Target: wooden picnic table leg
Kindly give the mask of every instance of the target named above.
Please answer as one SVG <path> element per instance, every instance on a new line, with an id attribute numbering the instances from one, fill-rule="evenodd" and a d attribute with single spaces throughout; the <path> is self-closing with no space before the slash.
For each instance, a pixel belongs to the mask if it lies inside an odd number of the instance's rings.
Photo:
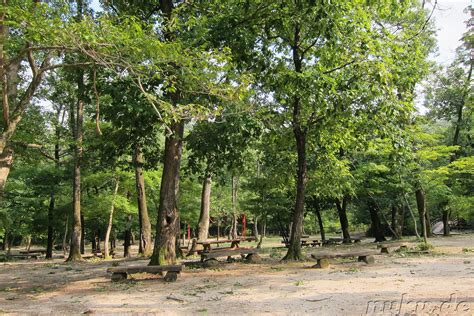
<path id="1" fill-rule="evenodd" d="M 115 282 L 119 281 L 126 280 L 128 275 L 126 274 L 128 273 L 113 273 L 111 277 L 111 280 Z"/>
<path id="2" fill-rule="evenodd" d="M 314 268 L 319 268 L 324 269 L 329 268 L 329 260 L 326 258 L 320 258 L 322 259 L 317 259 L 317 264 L 312 267 Z"/>

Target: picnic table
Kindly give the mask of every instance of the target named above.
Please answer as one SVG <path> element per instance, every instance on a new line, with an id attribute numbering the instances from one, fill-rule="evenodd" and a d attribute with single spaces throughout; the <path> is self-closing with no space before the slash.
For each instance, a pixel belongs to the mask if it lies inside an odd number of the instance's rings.
<path id="1" fill-rule="evenodd" d="M 246 242 L 256 241 L 255 237 L 242 237 L 240 238 L 230 239 L 214 240 L 198 241 L 194 239 L 190 250 L 188 254 L 188 256 L 192 255 L 196 253 L 200 253 L 203 251 L 211 251 L 213 247 L 211 246 L 216 244 L 218 248 L 220 244 L 228 243 L 232 244 L 230 246 L 231 249 L 239 248 L 242 241 L 248 241 Z M 198 251 L 197 248 L 196 250 L 198 244 L 199 245 L 203 246 L 203 250 Z"/>
<path id="2" fill-rule="evenodd" d="M 238 255 L 246 259 L 251 262 L 257 263 L 261 260 L 257 253 L 261 250 L 260 249 L 254 248 L 246 248 L 240 247 L 240 242 L 245 241 L 253 241 L 256 239 L 253 237 L 248 237 L 244 238 L 240 238 L 228 240 L 218 240 L 214 241 L 196 242 L 199 244 L 203 245 L 204 249 L 198 252 L 201 256 L 201 262 L 205 262 L 207 266 L 214 266 L 217 262 L 216 258 L 223 257 L 227 257 L 228 262 L 232 260 L 232 256 Z M 220 244 L 223 243 L 231 243 L 231 247 L 212 248 L 211 245 L 216 244 Z"/>
<path id="3" fill-rule="evenodd" d="M 324 245 L 339 244 L 343 243 L 344 241 L 344 239 L 340 237 L 333 237 L 335 238 L 330 238 L 325 241 L 324 244 Z M 349 238 L 350 242 L 359 243 L 361 242 L 361 239 L 359 238 Z"/>
<path id="4" fill-rule="evenodd" d="M 23 250 L 18 252 L 21 254 L 26 254 L 35 253 L 44 254 L 48 251 L 45 249 L 31 249 L 29 250 Z"/>
<path id="5" fill-rule="evenodd" d="M 309 246 L 314 247 L 322 245 L 319 239 L 312 238 L 309 236 L 305 235 L 305 237 L 302 237 L 300 240 L 302 248 L 304 246 Z M 289 247 L 289 240 L 282 240 L 281 243 L 285 244 L 285 247 Z"/>
<path id="6" fill-rule="evenodd" d="M 381 254 L 377 250 L 371 249 L 361 249 L 363 250 L 347 251 L 332 252 L 327 251 L 323 251 L 311 254 L 312 258 L 317 260 L 317 264 L 312 267 L 319 268 L 329 268 L 329 260 L 327 259 L 334 258 L 358 257 L 358 261 L 362 261 L 368 264 L 372 264 L 375 260 L 373 255 Z"/>

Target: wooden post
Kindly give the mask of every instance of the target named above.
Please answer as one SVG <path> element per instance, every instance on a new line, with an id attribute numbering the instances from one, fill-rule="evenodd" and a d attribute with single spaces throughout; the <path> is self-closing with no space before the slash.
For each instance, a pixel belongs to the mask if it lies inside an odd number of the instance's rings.
<path id="1" fill-rule="evenodd" d="M 247 215 L 243 214 L 242 219 L 242 237 L 244 237 L 245 239 L 246 235 L 246 216 Z"/>

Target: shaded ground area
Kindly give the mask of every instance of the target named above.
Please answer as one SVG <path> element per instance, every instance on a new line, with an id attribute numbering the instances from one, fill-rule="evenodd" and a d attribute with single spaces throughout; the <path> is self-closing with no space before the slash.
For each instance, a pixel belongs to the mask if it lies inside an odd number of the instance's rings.
<path id="1" fill-rule="evenodd" d="M 289 264 L 283 264 L 278 261 L 285 253 L 284 249 L 268 250 L 262 264 L 223 263 L 214 269 L 205 269 L 195 265 L 187 266 L 176 283 L 165 283 L 159 276 L 135 275 L 132 280 L 116 283 L 111 282 L 105 269 L 113 264 L 110 260 L 69 265 L 58 259 L 51 261 L 24 261 L 0 263 L 0 313 L 26 314 L 79 313 L 115 314 L 132 312 L 165 314 L 231 314 L 347 314 L 356 315 L 378 313 L 400 312 L 474 314 L 474 234 L 453 236 L 449 238 L 434 238 L 429 241 L 436 247 L 434 254 L 424 255 L 399 253 L 377 256 L 375 264 L 369 265 L 346 259 L 332 261 L 330 269 L 312 269 L 313 261 Z M 122 260 L 114 260 L 121 265 L 147 264 L 146 260 Z M 357 247 L 375 247 L 367 242 Z M 310 248 L 307 253 L 318 250 Z"/>

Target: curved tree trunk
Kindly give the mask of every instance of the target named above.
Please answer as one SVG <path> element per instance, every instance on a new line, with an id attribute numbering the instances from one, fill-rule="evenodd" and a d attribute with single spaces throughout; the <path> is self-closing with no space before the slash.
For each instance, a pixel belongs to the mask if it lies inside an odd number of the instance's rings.
<path id="1" fill-rule="evenodd" d="M 114 188 L 112 201 L 109 214 L 109 219 L 105 237 L 104 244 L 104 258 L 108 258 L 110 257 L 109 248 L 109 241 L 113 223 L 113 216 L 115 205 L 115 199 L 118 191 L 119 185 L 119 181 L 118 178 L 115 182 L 115 186 Z"/>
<path id="2" fill-rule="evenodd" d="M 349 230 L 349 225 L 347 217 L 347 209 L 348 199 L 345 197 L 343 197 L 342 204 L 340 200 L 336 200 L 336 205 L 339 219 L 343 236 L 343 242 L 346 243 L 351 243 L 350 235 Z"/>
<path id="3" fill-rule="evenodd" d="M 140 146 L 136 144 L 134 155 L 135 174 L 136 182 L 137 197 L 138 209 L 140 232 L 140 242 L 139 253 L 146 257 L 150 256 L 152 252 L 151 227 L 147 206 L 145 184 L 142 167 L 144 162 L 143 155 Z"/>
<path id="4" fill-rule="evenodd" d="M 211 180 L 211 176 L 207 174 L 203 181 L 202 191 L 201 198 L 201 208 L 199 221 L 198 226 L 199 230 L 198 235 L 198 241 L 206 241 L 208 237 L 209 228 L 210 212 L 210 207 L 211 185 L 212 185 Z"/>
<path id="5" fill-rule="evenodd" d="M 426 244 L 427 241 L 427 235 L 426 214 L 426 202 L 425 193 L 423 189 L 422 188 L 418 188 L 415 193 L 416 193 L 416 198 L 418 211 L 422 229 L 422 233 L 423 239 Z"/>
<path id="6" fill-rule="evenodd" d="M 231 226 L 230 235 L 231 239 L 235 239 L 238 238 L 238 218 L 237 214 L 238 210 L 238 187 L 239 177 L 235 175 L 232 175 L 232 222 Z"/>
<path id="7" fill-rule="evenodd" d="M 171 129 L 174 134 L 166 136 L 165 149 L 164 165 L 160 190 L 160 200 L 156 230 L 156 235 L 153 254 L 151 258 L 150 265 L 159 265 L 174 264 L 176 261 L 176 239 L 179 232 L 179 216 L 177 206 L 177 182 L 179 173 L 182 149 L 182 140 L 184 128 L 184 120 L 176 123 L 172 124 Z"/>

